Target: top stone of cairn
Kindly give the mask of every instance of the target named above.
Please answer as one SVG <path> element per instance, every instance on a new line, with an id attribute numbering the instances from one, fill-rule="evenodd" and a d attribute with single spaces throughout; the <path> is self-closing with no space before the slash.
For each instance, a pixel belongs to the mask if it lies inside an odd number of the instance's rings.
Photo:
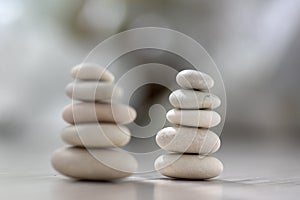
<path id="1" fill-rule="evenodd" d="M 71 71 L 71 75 L 74 79 L 85 80 L 102 81 L 109 82 L 113 82 L 115 78 L 113 74 L 109 71 L 103 67 L 100 66 L 96 64 L 90 63 L 84 63 L 74 66 Z"/>
<path id="2" fill-rule="evenodd" d="M 208 75 L 202 72 L 194 70 L 184 70 L 180 72 L 179 72 L 176 77 L 176 82 L 183 88 L 189 89 L 206 90 L 211 89 L 214 85 L 214 80 Z"/>

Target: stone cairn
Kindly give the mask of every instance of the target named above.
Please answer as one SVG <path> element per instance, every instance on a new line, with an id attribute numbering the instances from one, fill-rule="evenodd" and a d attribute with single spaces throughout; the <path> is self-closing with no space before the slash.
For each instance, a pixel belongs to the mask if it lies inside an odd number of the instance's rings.
<path id="1" fill-rule="evenodd" d="M 52 157 L 52 164 L 55 169 L 63 175 L 77 179 L 94 180 L 110 180 L 122 178 L 129 176 L 137 170 L 137 163 L 134 157 L 124 151 L 120 151 L 113 147 L 123 147 L 130 141 L 131 135 L 130 131 L 123 125 L 133 122 L 136 117 L 136 112 L 131 106 L 113 102 L 122 96 L 122 90 L 115 85 L 114 80 L 114 75 L 106 69 L 94 64 L 85 63 L 74 67 L 71 71 L 71 75 L 75 80 L 66 87 L 66 95 L 72 99 L 72 103 L 64 108 L 63 113 L 63 119 L 71 125 L 62 130 L 61 136 L 64 142 L 70 146 L 56 150 Z"/>
<path id="2" fill-rule="evenodd" d="M 169 102 L 176 108 L 169 111 L 166 116 L 168 121 L 177 126 L 164 128 L 157 133 L 156 140 L 157 144 L 163 149 L 174 153 L 163 155 L 157 158 L 155 162 L 155 168 L 163 175 L 174 178 L 193 179 L 209 179 L 218 176 L 223 170 L 223 163 L 216 158 L 207 155 L 217 151 L 220 147 L 220 139 L 215 133 L 209 130 L 209 128 L 216 126 L 221 122 L 221 118 L 219 114 L 212 110 L 220 106 L 221 102 L 218 97 L 208 92 L 214 85 L 213 79 L 208 74 L 193 70 L 185 70 L 178 73 L 176 77 L 176 82 L 182 89 L 177 90 L 172 92 L 169 97 Z"/>

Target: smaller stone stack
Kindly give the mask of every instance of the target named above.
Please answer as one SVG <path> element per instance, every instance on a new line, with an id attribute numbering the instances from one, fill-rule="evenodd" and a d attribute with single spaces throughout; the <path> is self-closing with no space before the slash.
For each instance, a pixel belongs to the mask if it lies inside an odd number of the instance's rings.
<path id="1" fill-rule="evenodd" d="M 131 135 L 130 131 L 123 125 L 133 122 L 136 116 L 136 111 L 130 106 L 114 102 L 114 101 L 122 96 L 122 91 L 114 83 L 114 75 L 107 70 L 95 64 L 87 64 L 76 65 L 71 71 L 71 75 L 75 80 L 66 87 L 66 94 L 73 100 L 81 101 L 77 103 L 73 102 L 64 108 L 63 115 L 63 119 L 71 125 L 62 130 L 61 136 L 64 142 L 71 146 L 62 148 L 53 153 L 52 164 L 55 169 L 62 174 L 76 179 L 95 180 L 112 180 L 127 177 L 137 170 L 137 163 L 134 157 L 127 153 L 113 149 L 113 147 L 120 147 L 124 146 L 130 141 Z"/>
<path id="2" fill-rule="evenodd" d="M 221 122 L 221 118 L 219 114 L 212 110 L 220 106 L 221 102 L 219 98 L 207 91 L 213 87 L 214 83 L 213 79 L 208 74 L 193 70 L 184 70 L 176 75 L 176 82 L 183 88 L 172 92 L 169 98 L 170 103 L 176 108 L 169 111 L 166 116 L 168 121 L 176 125 L 176 127 L 168 127 L 159 131 L 156 137 L 157 144 L 163 149 L 174 153 L 160 156 L 155 162 L 155 168 L 163 175 L 174 178 L 195 179 L 209 179 L 217 176 L 223 171 L 223 164 L 216 158 L 208 156 L 218 150 L 220 146 L 220 139 L 215 133 L 209 130 L 209 128 L 216 126 Z"/>

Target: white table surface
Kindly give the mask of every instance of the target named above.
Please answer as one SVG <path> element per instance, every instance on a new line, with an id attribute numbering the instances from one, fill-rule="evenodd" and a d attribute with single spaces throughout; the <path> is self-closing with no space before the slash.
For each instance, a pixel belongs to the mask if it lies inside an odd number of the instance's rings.
<path id="1" fill-rule="evenodd" d="M 23 166 L 18 166 L 18 170 L 14 170 L 7 168 L 1 169 L 0 174 L 0 199 L 7 200 L 29 199 L 33 200 L 38 199 L 49 200 L 104 199 L 149 199 L 164 200 L 173 199 L 257 199 L 299 199 L 300 191 L 300 163 L 298 150 L 271 152 L 262 152 L 257 148 L 250 150 L 237 145 L 230 148 L 224 148 L 215 155 L 223 161 L 225 168 L 224 173 L 219 177 L 210 181 L 198 181 L 176 180 L 169 179 L 161 176 L 157 173 L 136 175 L 120 181 L 114 182 L 99 182 L 77 181 L 59 175 L 53 170 L 37 170 L 32 163 L 32 169 L 28 168 L 21 170 Z"/>

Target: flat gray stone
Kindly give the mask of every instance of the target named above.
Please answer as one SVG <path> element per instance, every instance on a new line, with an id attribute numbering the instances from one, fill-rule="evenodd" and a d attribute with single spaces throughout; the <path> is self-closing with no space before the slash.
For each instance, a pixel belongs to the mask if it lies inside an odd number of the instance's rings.
<path id="1" fill-rule="evenodd" d="M 220 147 L 220 140 L 218 136 L 213 132 L 207 129 L 192 128 L 186 127 L 168 127 L 159 131 L 156 136 L 156 141 L 159 146 L 160 147 L 165 150 L 170 151 L 184 153 L 189 153 L 202 154 L 207 155 L 216 152 Z"/>
<path id="2" fill-rule="evenodd" d="M 209 110 L 185 110 L 171 109 L 166 115 L 168 121 L 174 124 L 180 125 L 193 127 L 210 128 L 216 126 L 221 122 L 221 118 L 219 114 L 217 112 Z"/>
<path id="3" fill-rule="evenodd" d="M 109 82 L 113 82 L 115 78 L 113 74 L 108 70 L 96 64 L 92 63 L 82 63 L 72 68 L 71 72 L 71 76 L 75 79 L 85 80 L 104 81 Z"/>
<path id="4" fill-rule="evenodd" d="M 106 101 L 108 100 L 121 98 L 123 93 L 122 89 L 118 87 L 113 83 L 107 82 L 87 81 L 75 81 L 77 82 L 72 82 L 66 86 L 66 93 L 68 97 L 75 100 L 86 101 Z"/>
<path id="5" fill-rule="evenodd" d="M 211 89 L 214 85 L 214 81 L 209 75 L 199 71 L 193 70 L 184 70 L 180 72 L 179 72 L 176 77 L 176 81 L 178 84 L 179 85 L 184 88 L 191 89 L 206 90 Z"/>
<path id="6" fill-rule="evenodd" d="M 175 91 L 174 91 L 170 94 L 169 99 L 170 103 L 176 108 L 187 109 L 214 109 L 220 106 L 221 104 L 221 100 L 215 95 L 205 92 L 198 91 L 192 90 L 180 89 Z"/>
<path id="7" fill-rule="evenodd" d="M 168 155 L 163 155 L 157 158 L 155 162 L 155 167 L 162 175 L 174 178 L 189 179 L 210 179 L 218 176 L 222 173 L 223 169 L 223 163 L 216 158 L 197 155 L 182 154 L 166 154 Z"/>
<path id="8" fill-rule="evenodd" d="M 52 164 L 54 168 L 60 173 L 66 176 L 77 179 L 92 180 L 111 180 L 123 178 L 129 176 L 137 170 L 138 165 L 134 157 L 124 151 L 122 152 L 110 149 L 90 149 L 90 152 L 83 148 L 70 147 L 66 148 L 62 148 L 55 151 L 52 157 Z"/>
<path id="9" fill-rule="evenodd" d="M 63 111 L 63 119 L 67 122 L 71 124 L 93 123 L 94 122 L 105 122 L 112 123 L 127 124 L 133 122 L 136 117 L 136 113 L 135 109 L 127 105 L 116 103 L 78 103 L 74 104 L 71 104 L 65 107 Z"/>
<path id="10" fill-rule="evenodd" d="M 115 124 L 105 123 L 92 123 L 90 124 L 80 124 L 66 127 L 61 134 L 63 141 L 70 145 L 82 147 L 104 148 L 109 147 L 120 147 L 124 146 L 129 143 L 131 136 L 129 129 L 124 126 Z"/>

